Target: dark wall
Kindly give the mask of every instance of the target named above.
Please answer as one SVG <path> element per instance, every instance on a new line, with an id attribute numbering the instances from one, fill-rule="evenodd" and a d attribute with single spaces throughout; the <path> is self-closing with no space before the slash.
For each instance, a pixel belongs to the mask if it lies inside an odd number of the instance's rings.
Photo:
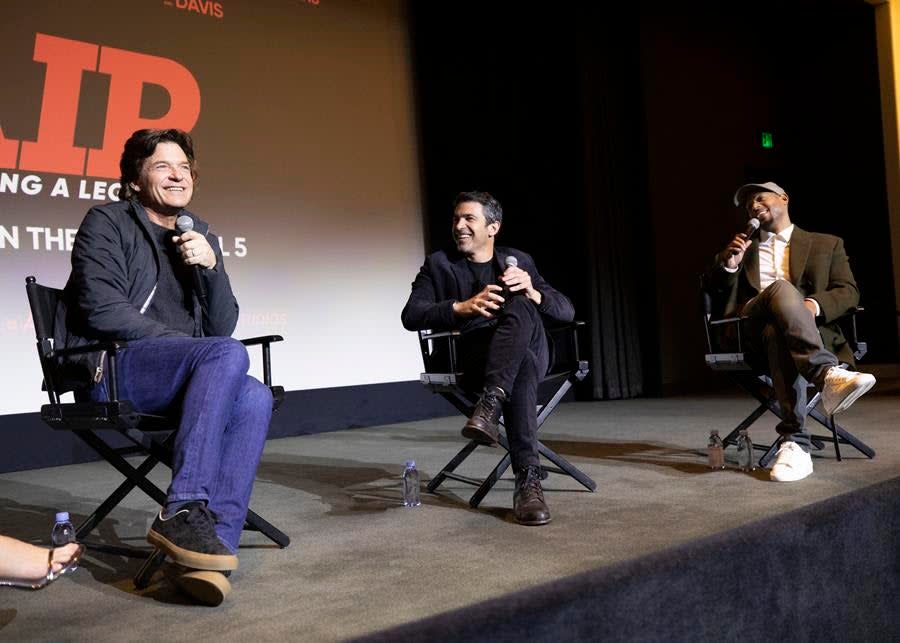
<path id="1" fill-rule="evenodd" d="M 411 10 L 422 151 L 424 198 L 431 248 L 444 246 L 449 237 L 449 201 L 462 188 L 493 191 L 508 212 L 500 242 L 532 252 L 546 277 L 574 298 L 581 318 L 589 318 L 591 271 L 602 265 L 589 238 L 600 217 L 625 219 L 619 240 L 632 256 L 626 275 L 641 313 L 639 325 L 645 394 L 706 388 L 717 381 L 705 371 L 696 275 L 742 225 L 742 216 L 730 203 L 735 187 L 749 180 L 776 180 L 791 194 L 791 216 L 800 227 L 844 236 L 866 308 L 865 333 L 871 347 L 870 361 L 894 361 L 897 356 L 873 11 L 863 0 L 730 3 L 696 0 L 684 3 L 639 2 L 626 7 L 568 6 L 503 2 L 411 3 Z M 763 150 L 758 140 L 763 130 L 775 133 L 775 149 Z M 614 181 L 618 190 L 596 190 Z"/>
<path id="2" fill-rule="evenodd" d="M 730 205 L 734 189 L 743 182 L 774 180 L 789 192 L 791 218 L 799 227 L 843 236 L 866 310 L 864 332 L 871 346 L 868 361 L 894 361 L 897 352 L 874 26 L 872 7 L 863 2 L 758 2 L 744 7 L 710 2 L 695 2 L 675 7 L 644 7 L 642 18 L 642 63 L 646 104 L 651 210 L 656 229 L 655 247 L 660 263 L 657 292 L 665 389 L 681 390 L 689 380 L 706 378 L 702 363 L 695 358 L 703 337 L 694 315 L 686 315 L 683 303 L 696 301 L 696 273 L 742 227 L 743 215 Z M 761 148 L 760 132 L 774 132 L 775 149 Z"/>
<path id="3" fill-rule="evenodd" d="M 590 320 L 593 229 L 597 192 L 608 196 L 608 189 L 586 190 L 586 185 L 598 183 L 595 175 L 606 159 L 597 156 L 595 147 L 606 145 L 605 130 L 610 123 L 600 122 L 611 106 L 601 106 L 591 99 L 595 83 L 634 79 L 633 86 L 621 96 L 627 107 L 615 106 L 619 113 L 628 113 L 637 140 L 641 135 L 638 43 L 637 12 L 629 8 L 627 20 L 617 18 L 623 10 L 569 5 L 524 5 L 505 2 L 457 2 L 451 3 L 411 3 L 415 71 L 419 108 L 424 196 L 429 251 L 450 245 L 450 204 L 457 191 L 476 189 L 491 191 L 504 205 L 505 219 L 497 242 L 531 252 L 544 277 L 574 301 L 579 319 Z M 629 72 L 604 78 L 608 62 L 618 55 L 613 44 L 629 33 L 628 55 L 617 62 Z M 639 145 L 636 158 L 630 158 L 628 168 L 639 166 L 636 172 L 621 171 L 643 193 L 643 150 Z M 649 225 L 645 212 L 639 217 L 625 217 L 622 244 L 631 244 L 636 228 Z M 655 323 L 647 325 L 644 344 L 655 343 Z M 637 261 L 634 271 L 643 280 L 648 264 Z M 601 34 L 616 36 L 612 40 L 593 33 L 590 21 L 596 21 Z M 594 55 L 597 59 L 605 62 L 601 69 L 592 63 Z M 643 287 L 652 293 L 652 282 Z"/>
<path id="4" fill-rule="evenodd" d="M 580 197 L 581 150 L 579 143 L 578 76 L 575 40 L 569 36 L 571 11 L 549 12 L 541 19 L 529 13 L 511 29 L 510 4 L 502 2 L 463 1 L 451 3 L 412 3 L 415 72 L 419 98 L 425 211 L 428 224 L 426 239 L 430 251 L 451 245 L 451 202 L 459 191 L 484 190 L 492 193 L 503 204 L 505 215 L 498 243 L 530 251 L 547 280 L 574 298 L 584 300 L 578 275 L 586 258 Z"/>

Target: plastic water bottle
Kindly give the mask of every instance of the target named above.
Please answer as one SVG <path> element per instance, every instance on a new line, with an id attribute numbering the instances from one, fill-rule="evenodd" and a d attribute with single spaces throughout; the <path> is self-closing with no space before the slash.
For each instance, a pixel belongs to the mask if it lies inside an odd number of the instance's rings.
<path id="1" fill-rule="evenodd" d="M 737 442 L 737 457 L 739 469 L 743 471 L 751 471 L 755 470 L 753 458 L 753 444 L 746 429 L 739 431 L 739 436 Z"/>
<path id="2" fill-rule="evenodd" d="M 407 460 L 402 476 L 403 505 L 407 507 L 413 507 L 421 505 L 419 484 L 420 484 L 419 474 L 414 460 Z"/>
<path id="3" fill-rule="evenodd" d="M 58 512 L 55 516 L 56 521 L 51 532 L 51 543 L 54 548 L 64 546 L 70 543 L 77 542 L 77 536 L 75 528 L 71 521 L 68 512 Z"/>
<path id="4" fill-rule="evenodd" d="M 725 469 L 724 450 L 724 444 L 719 435 L 718 430 L 711 430 L 708 445 L 708 466 L 712 469 Z"/>
<path id="5" fill-rule="evenodd" d="M 56 521 L 51 532 L 51 542 L 54 547 L 60 547 L 77 541 L 76 531 L 72 523 L 68 512 L 58 512 L 55 516 Z"/>

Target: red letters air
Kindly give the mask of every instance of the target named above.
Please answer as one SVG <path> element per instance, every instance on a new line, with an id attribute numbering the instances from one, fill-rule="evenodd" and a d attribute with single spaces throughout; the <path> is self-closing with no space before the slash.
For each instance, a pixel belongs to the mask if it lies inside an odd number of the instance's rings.
<path id="1" fill-rule="evenodd" d="M 201 99 L 198 83 L 190 71 L 180 64 L 169 59 L 37 33 L 33 60 L 47 64 L 37 141 L 22 141 L 18 170 L 114 178 L 119 176 L 118 161 L 124 142 L 134 130 L 151 127 L 191 130 L 199 118 Z M 109 97 L 102 149 L 88 149 L 74 146 L 74 138 L 82 75 L 85 71 L 110 75 Z M 144 83 L 162 86 L 170 96 L 170 108 L 168 113 L 157 119 L 140 118 L 141 99 Z M 0 125 L 0 168 L 15 168 L 19 141 L 5 138 Z"/>

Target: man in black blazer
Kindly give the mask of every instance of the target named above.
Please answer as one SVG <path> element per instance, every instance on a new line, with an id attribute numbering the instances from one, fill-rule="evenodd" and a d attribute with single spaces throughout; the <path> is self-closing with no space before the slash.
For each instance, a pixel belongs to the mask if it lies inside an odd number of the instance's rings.
<path id="1" fill-rule="evenodd" d="M 550 522 L 550 513 L 543 496 L 537 444 L 536 402 L 538 383 L 548 370 L 549 350 L 542 319 L 566 322 L 574 320 L 574 309 L 569 299 L 554 289 L 539 275 L 531 256 L 513 248 L 495 247 L 494 241 L 502 222 L 502 208 L 495 198 L 485 192 L 465 192 L 455 198 L 452 231 L 457 253 L 438 251 L 427 257 L 412 285 L 412 291 L 402 314 L 402 323 L 407 330 L 463 330 L 459 358 L 467 389 L 480 392 L 480 397 L 471 417 L 462 430 L 463 436 L 489 446 L 497 446 L 499 416 L 504 415 L 513 469 L 516 474 L 514 512 L 517 522 L 528 525 L 542 525 Z"/>
<path id="2" fill-rule="evenodd" d="M 774 388 L 784 417 L 777 428 L 783 439 L 770 474 L 771 480 L 783 482 L 800 480 L 811 474 L 810 436 L 805 427 L 806 386 L 811 381 L 822 393 L 822 403 L 827 414 L 832 415 L 843 411 L 875 384 L 873 375 L 837 368 L 840 360 L 854 367 L 853 356 L 836 320 L 858 304 L 859 296 L 842 240 L 836 236 L 807 232 L 792 224 L 788 211 L 789 196 L 781 187 L 772 182 L 742 185 L 735 194 L 734 203 L 759 221 L 760 238 L 751 240 L 743 233 L 736 235 L 717 257 L 706 282 L 711 286 L 717 316 L 746 315 L 745 329 L 751 357 L 755 356 L 771 375 Z"/>

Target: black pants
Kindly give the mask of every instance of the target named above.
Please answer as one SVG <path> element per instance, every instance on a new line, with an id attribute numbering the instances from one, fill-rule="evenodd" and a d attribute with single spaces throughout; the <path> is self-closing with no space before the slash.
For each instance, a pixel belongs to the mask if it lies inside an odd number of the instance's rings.
<path id="1" fill-rule="evenodd" d="M 838 364 L 837 358 L 824 347 L 814 319 L 804 304 L 803 295 L 791 284 L 784 280 L 777 280 L 741 308 L 741 314 L 749 317 L 745 325 L 749 352 L 762 359 L 772 379 L 774 390 L 784 417 L 777 427 L 778 433 L 809 450 L 810 435 L 805 426 L 807 395 L 807 383 L 811 382 L 821 390 L 825 373 L 830 367 Z"/>
<path id="2" fill-rule="evenodd" d="M 517 472 L 526 466 L 540 464 L 537 443 L 537 396 L 538 384 L 547 372 L 549 364 L 549 350 L 542 320 L 535 304 L 521 294 L 508 299 L 500 313 L 491 324 L 476 322 L 463 329 L 459 353 L 459 361 L 463 374 L 463 386 L 470 391 L 479 394 L 484 387 L 495 386 L 502 388 L 507 394 L 507 401 L 502 407 L 513 470 Z"/>

